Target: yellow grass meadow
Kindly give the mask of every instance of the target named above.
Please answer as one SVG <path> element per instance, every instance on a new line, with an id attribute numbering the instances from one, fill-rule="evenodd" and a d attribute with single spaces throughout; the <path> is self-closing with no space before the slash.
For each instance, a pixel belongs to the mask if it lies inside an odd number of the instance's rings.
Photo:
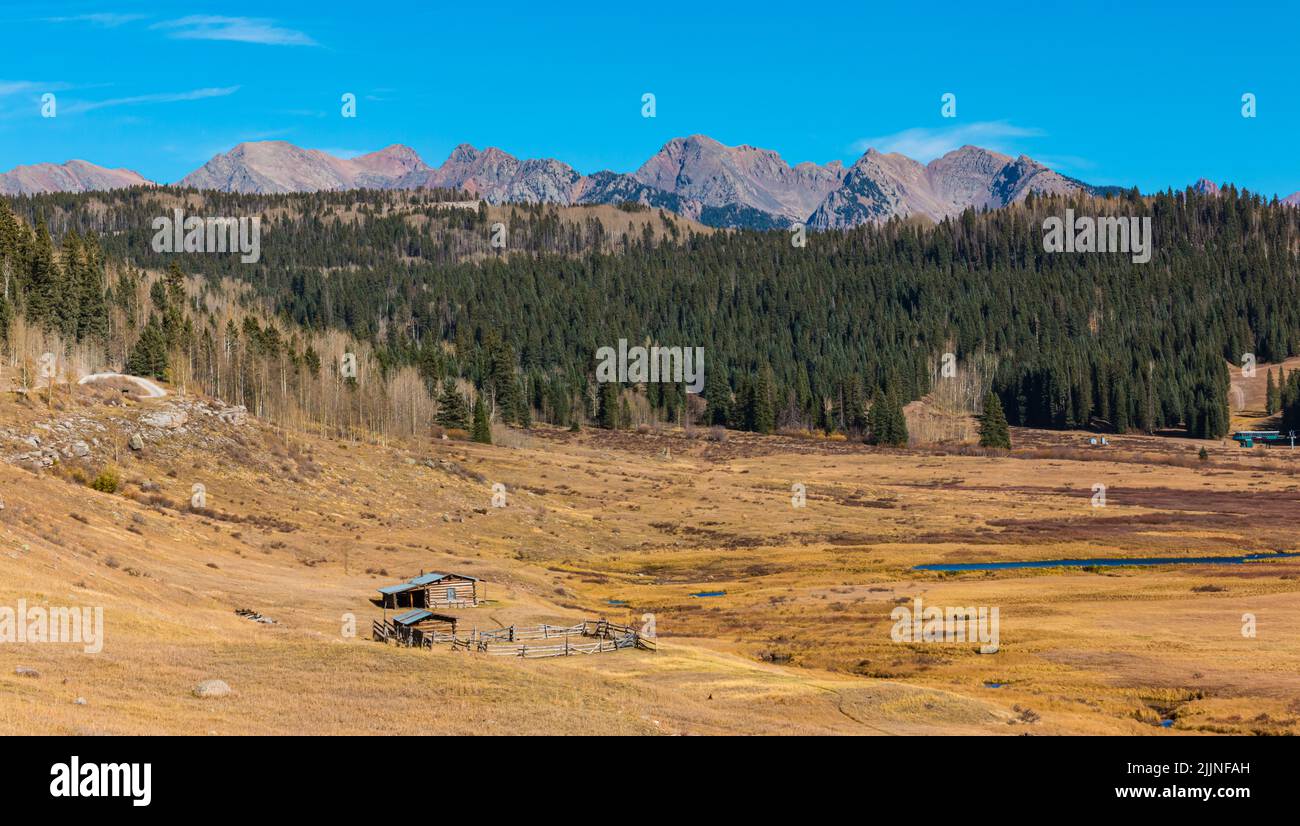
<path id="1" fill-rule="evenodd" d="M 1270 559 L 1238 565 L 1087 567 L 958 572 L 916 571 L 923 564 L 1294 551 L 1299 462 L 1290 451 L 1239 448 L 1177 439 L 1126 435 L 1093 447 L 1088 434 L 1015 431 L 1009 455 L 954 446 L 884 450 L 846 441 L 654 428 L 640 432 L 499 430 L 493 446 L 444 439 L 374 442 L 331 439 L 204 415 L 195 397 L 135 400 L 110 387 L 0 402 L 7 461 L 0 465 L 0 604 L 103 607 L 104 649 L 91 655 L 73 644 L 0 644 L 0 734 L 55 734 L 1128 734 L 1299 733 L 1300 708 L 1300 559 Z M 659 648 L 537 660 L 382 644 L 369 639 L 378 588 L 427 571 L 461 572 L 485 581 L 485 603 L 451 610 L 463 630 L 603 618 L 640 627 L 652 614 Z M 972 642 L 896 642 L 891 611 L 920 599 L 925 605 L 998 608 L 1001 634 L 996 654 Z M 89 450 L 39 470 L 20 460 L 28 433 L 49 444 L 77 436 Z M 190 409 L 184 425 L 152 431 L 138 451 L 128 445 L 143 416 Z M 116 493 L 88 486 L 109 465 L 121 476 Z M 231 693 L 197 698 L 193 688 L 204 680 L 224 680 Z M 254 610 L 275 623 L 253 623 L 235 610 Z M 204 485 L 204 508 L 190 506 L 195 484 Z M 504 485 L 504 507 L 493 506 L 494 485 Z M 1096 485 L 1105 485 L 1105 507 L 1096 507 Z"/>

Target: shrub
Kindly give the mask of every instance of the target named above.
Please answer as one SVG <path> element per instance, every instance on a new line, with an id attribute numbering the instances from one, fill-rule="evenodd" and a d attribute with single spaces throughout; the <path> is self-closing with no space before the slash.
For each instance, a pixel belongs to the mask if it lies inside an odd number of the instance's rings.
<path id="1" fill-rule="evenodd" d="M 120 474 L 116 468 L 109 466 L 101 470 L 94 480 L 90 482 L 90 487 L 98 491 L 111 494 L 117 492 L 121 484 L 121 479 Z"/>

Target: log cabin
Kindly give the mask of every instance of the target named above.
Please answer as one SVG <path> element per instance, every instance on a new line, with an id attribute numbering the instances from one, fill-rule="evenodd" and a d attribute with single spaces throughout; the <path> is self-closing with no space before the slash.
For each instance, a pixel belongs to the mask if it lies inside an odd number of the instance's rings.
<path id="1" fill-rule="evenodd" d="M 470 576 L 447 573 L 422 573 L 404 582 L 379 588 L 379 604 L 385 608 L 473 607 L 479 604 L 478 579 Z"/>

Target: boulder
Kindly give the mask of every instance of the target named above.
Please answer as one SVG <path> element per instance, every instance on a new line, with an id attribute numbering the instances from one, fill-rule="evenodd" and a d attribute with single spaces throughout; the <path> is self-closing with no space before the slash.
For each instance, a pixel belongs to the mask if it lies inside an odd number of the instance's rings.
<path id="1" fill-rule="evenodd" d="M 245 407 L 241 405 L 226 408 L 218 411 L 217 416 L 221 422 L 238 426 L 242 426 L 246 423 L 247 415 L 247 411 Z"/>
<path id="2" fill-rule="evenodd" d="M 193 692 L 194 696 L 201 698 L 212 698 L 230 695 L 232 690 L 226 682 L 218 679 L 209 679 L 201 682 L 194 687 Z"/>
<path id="3" fill-rule="evenodd" d="M 162 429 L 173 429 L 183 426 L 188 420 L 188 414 L 183 410 L 172 409 L 157 411 L 143 415 L 140 420 L 145 425 Z"/>

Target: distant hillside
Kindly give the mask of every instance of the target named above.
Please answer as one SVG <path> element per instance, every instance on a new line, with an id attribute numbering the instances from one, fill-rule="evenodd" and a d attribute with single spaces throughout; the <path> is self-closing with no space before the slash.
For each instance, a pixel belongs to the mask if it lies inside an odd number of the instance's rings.
<path id="1" fill-rule="evenodd" d="M 44 163 L 27 166 L 19 166 L 8 172 L 0 174 L 0 195 L 18 195 L 58 192 L 82 192 L 108 190 L 138 186 L 152 185 L 151 181 L 128 169 L 109 169 L 81 160 L 72 160 L 62 164 Z"/>
<path id="2" fill-rule="evenodd" d="M 1013 425 L 1120 432 L 1180 429 L 1214 439 L 1228 430 L 1228 364 L 1251 352 L 1264 364 L 1300 354 L 1300 296 L 1295 290 L 1300 213 L 1227 188 L 1215 195 L 1186 192 L 1098 199 L 1079 193 L 1020 198 L 1007 161 L 983 156 L 951 190 L 929 190 L 954 202 L 990 188 L 1010 204 L 934 224 L 923 218 L 820 232 L 796 248 L 786 232 L 711 232 L 668 211 L 636 205 L 568 207 L 460 202 L 450 190 L 326 191 L 302 194 L 250 195 L 165 189 L 32 197 L 14 201 L 21 224 L 8 230 L 12 304 L 0 309 L 32 327 L 51 326 L 85 345 L 106 325 L 118 359 L 131 355 L 153 315 L 159 325 L 141 360 L 160 372 L 182 351 L 184 368 L 200 381 L 229 380 L 222 341 L 248 339 L 246 368 L 279 375 L 278 358 L 327 369 L 307 352 L 307 342 L 329 330 L 367 347 L 382 370 L 384 393 L 419 393 L 434 406 L 447 378 L 489 395 L 495 414 L 508 422 L 631 424 L 637 408 L 656 418 L 755 430 L 815 428 L 870 438 L 866 406 L 891 398 L 904 404 L 931 391 L 938 359 L 951 352 L 959 363 L 982 364 Z M 593 374 L 595 352 L 623 340 L 707 349 L 704 392 L 688 397 L 680 384 L 654 384 L 610 396 Z M 158 253 L 151 248 L 151 219 L 181 204 L 218 215 L 263 215 L 261 260 L 243 265 L 238 256 Z M 1068 205 L 1102 215 L 1150 214 L 1155 245 L 1149 265 L 1121 254 L 1061 255 L 1044 252 L 1039 226 Z M 183 302 L 115 282 L 105 319 L 88 285 L 99 262 L 120 276 L 179 267 L 207 286 Z M 228 284 L 248 290 L 238 304 L 266 314 L 254 329 L 233 328 L 216 307 L 229 306 Z M 298 405 L 290 380 L 245 382 L 247 394 Z M 409 386 L 388 384 L 401 369 L 420 375 Z M 134 307 L 134 325 L 118 320 L 113 307 Z M 387 401 L 363 415 L 381 421 Z"/>

